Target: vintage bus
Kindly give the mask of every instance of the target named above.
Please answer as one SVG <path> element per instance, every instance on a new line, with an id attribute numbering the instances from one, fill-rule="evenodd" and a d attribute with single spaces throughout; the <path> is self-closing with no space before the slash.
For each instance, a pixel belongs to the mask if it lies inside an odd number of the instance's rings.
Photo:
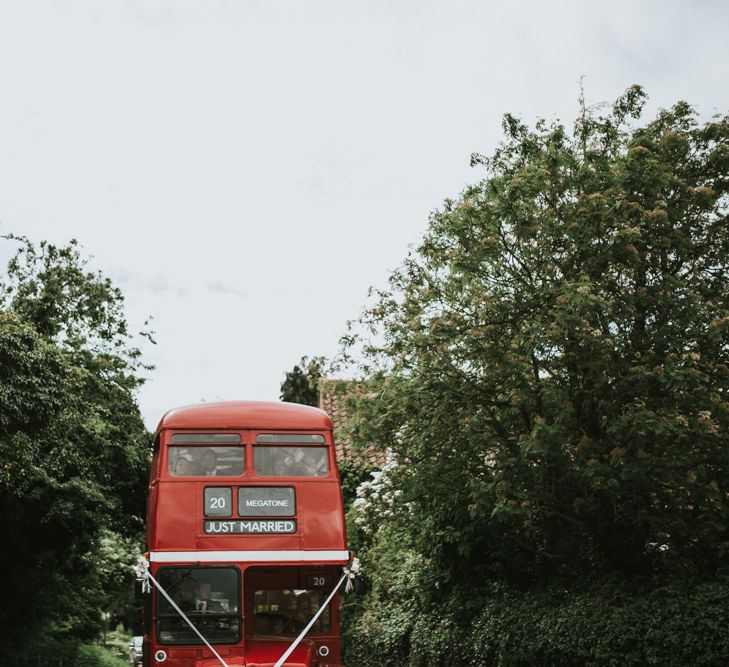
<path id="1" fill-rule="evenodd" d="M 297 404 L 244 401 L 201 404 L 169 411 L 160 421 L 155 438 L 147 508 L 147 543 L 149 571 L 169 596 L 168 600 L 155 587 L 146 598 L 144 621 L 144 667 L 212 667 L 224 661 L 228 666 L 272 667 L 334 589 L 350 556 L 347 550 L 342 496 L 336 462 L 331 420 L 322 410 Z M 284 664 L 288 667 L 341 667 L 339 593 L 337 593 Z M 217 658 L 178 613 L 182 611 L 221 657 Z"/>

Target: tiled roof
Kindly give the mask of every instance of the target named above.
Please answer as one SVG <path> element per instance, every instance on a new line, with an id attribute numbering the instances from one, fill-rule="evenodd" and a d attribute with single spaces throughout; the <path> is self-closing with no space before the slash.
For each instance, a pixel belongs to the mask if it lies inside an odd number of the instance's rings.
<path id="1" fill-rule="evenodd" d="M 347 415 L 346 397 L 358 383 L 354 381 L 321 378 L 319 382 L 319 402 L 318 407 L 326 412 L 332 420 L 337 458 L 339 462 L 356 463 L 374 468 L 381 468 L 385 463 L 385 453 L 382 449 L 372 446 L 356 452 L 353 449 L 347 427 L 348 413 Z"/>

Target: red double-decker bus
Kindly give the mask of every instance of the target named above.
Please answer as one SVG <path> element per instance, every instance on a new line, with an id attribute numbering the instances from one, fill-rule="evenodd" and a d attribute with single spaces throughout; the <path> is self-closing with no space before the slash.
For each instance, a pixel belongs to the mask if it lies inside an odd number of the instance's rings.
<path id="1" fill-rule="evenodd" d="M 147 544 L 150 573 L 169 598 L 154 587 L 145 608 L 144 666 L 211 667 L 222 662 L 230 666 L 271 667 L 304 629 L 340 581 L 342 567 L 348 563 L 342 495 L 336 463 L 331 420 L 322 410 L 295 404 L 258 402 L 227 402 L 196 405 L 170 411 L 161 419 L 156 433 L 148 497 Z M 341 667 L 339 596 L 337 592 L 284 664 L 288 667 Z M 191 628 L 188 619 L 213 648 L 212 652 Z"/>

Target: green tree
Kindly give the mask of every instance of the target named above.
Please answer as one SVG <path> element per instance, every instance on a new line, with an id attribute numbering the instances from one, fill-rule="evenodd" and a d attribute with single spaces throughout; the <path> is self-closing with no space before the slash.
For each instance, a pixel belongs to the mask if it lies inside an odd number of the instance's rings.
<path id="1" fill-rule="evenodd" d="M 288 402 L 298 403 L 316 407 L 318 403 L 318 382 L 321 377 L 326 360 L 324 357 L 314 357 L 310 359 L 305 355 L 291 370 L 285 374 L 285 378 L 280 388 L 280 400 Z"/>
<path id="2" fill-rule="evenodd" d="M 137 599 L 138 587 L 135 574 L 129 564 L 135 564 L 140 554 L 140 536 L 124 537 L 109 529 L 101 529 L 96 549 L 92 555 L 92 565 L 102 587 L 102 597 L 97 604 L 105 612 L 109 614 L 108 627 L 113 628 L 121 623 L 124 627 L 132 630 L 134 634 L 141 634 L 141 615 Z"/>
<path id="3" fill-rule="evenodd" d="M 605 113 L 583 109 L 571 135 L 562 124 L 540 122 L 532 129 L 512 115 L 504 117 L 505 138 L 492 157 L 474 156 L 473 164 L 486 169 L 486 177 L 433 215 L 428 232 L 360 321 L 360 331 L 345 338 L 347 348 L 361 344 L 361 374 L 370 386 L 355 410 L 357 439 L 391 446 L 401 462 L 394 482 L 402 494 L 398 512 L 375 537 L 372 567 L 389 614 L 404 613 L 420 600 L 454 599 L 456 589 L 473 594 L 492 580 L 543 587 L 549 581 L 587 582 L 606 576 L 659 578 L 686 575 L 710 579 L 729 567 L 729 218 L 729 118 L 719 116 L 701 124 L 690 105 L 681 101 L 646 124 L 639 123 L 645 97 L 640 87 L 632 87 Z M 406 593 L 396 563 L 418 562 L 417 574 L 407 581 L 413 595 L 394 611 L 391 601 Z"/>
<path id="4" fill-rule="evenodd" d="M 3 238 L 20 246 L 8 264 L 6 275 L 0 281 L 1 305 L 34 328 L 43 338 L 63 352 L 70 363 L 86 371 L 74 387 L 74 391 L 86 404 L 87 419 L 82 439 L 99 449 L 93 456 L 101 456 L 103 483 L 113 486 L 122 507 L 118 520 L 122 531 L 140 529 L 144 517 L 150 439 L 141 419 L 135 393 L 144 381 L 144 373 L 153 369 L 142 362 L 140 349 L 133 343 L 124 312 L 124 297 L 108 278 L 87 268 L 88 260 L 82 256 L 75 239 L 65 246 L 57 246 L 42 240 L 37 247 L 26 238 L 8 235 Z M 154 341 L 145 321 L 145 329 L 138 335 Z"/>
<path id="5" fill-rule="evenodd" d="M 630 89 L 605 116 L 584 115 L 571 138 L 562 125 L 541 123 L 532 131 L 511 115 L 505 118 L 506 140 L 491 159 L 473 159 L 488 169 L 488 177 L 434 215 L 424 242 L 396 274 L 365 322 L 382 333 L 382 343 L 367 347 L 381 401 L 364 401 L 360 425 L 369 442 L 389 443 L 408 464 L 406 488 L 417 506 L 424 542 L 503 568 L 577 566 L 650 570 L 675 559 L 714 569 L 724 561 L 729 503 L 728 411 L 729 367 L 729 227 L 727 220 L 729 125 L 725 117 L 700 125 L 691 106 L 681 102 L 645 126 L 631 127 L 627 121 L 640 115 L 645 94 L 638 87 Z"/>
<path id="6" fill-rule="evenodd" d="M 142 529 L 150 437 L 142 423 L 134 393 L 141 382 L 140 352 L 131 344 L 123 314 L 121 294 L 101 275 L 88 273 L 74 243 L 62 249 L 42 242 L 38 248 L 20 238 L 20 247 L 1 282 L 3 301 L 0 313 L 0 528 L 9 547 L 0 551 L 0 568 L 6 574 L 4 604 L 0 605 L 0 637 L 10 664 L 45 664 L 42 654 L 32 655 L 23 652 L 48 640 L 94 637 L 101 627 L 99 613 L 105 601 L 104 589 L 116 583 L 98 568 L 94 556 L 108 529 L 138 540 Z"/>

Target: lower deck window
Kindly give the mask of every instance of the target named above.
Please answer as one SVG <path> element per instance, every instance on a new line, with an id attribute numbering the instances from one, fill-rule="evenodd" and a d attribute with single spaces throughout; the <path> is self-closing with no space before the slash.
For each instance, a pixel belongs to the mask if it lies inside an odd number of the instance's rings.
<path id="1" fill-rule="evenodd" d="M 230 567 L 167 567 L 159 569 L 158 576 L 159 583 L 211 644 L 236 643 L 241 638 L 241 587 L 239 569 Z M 167 600 L 157 591 L 157 634 L 159 642 L 165 644 L 201 644 L 200 639 Z"/>
<path id="2" fill-rule="evenodd" d="M 264 590 L 256 590 L 254 594 L 254 630 L 257 635 L 296 635 L 300 633 L 323 604 L 326 598 L 326 592 L 319 590 L 268 589 Z M 319 617 L 310 632 L 314 634 L 329 632 L 331 625 L 329 606 Z"/>

